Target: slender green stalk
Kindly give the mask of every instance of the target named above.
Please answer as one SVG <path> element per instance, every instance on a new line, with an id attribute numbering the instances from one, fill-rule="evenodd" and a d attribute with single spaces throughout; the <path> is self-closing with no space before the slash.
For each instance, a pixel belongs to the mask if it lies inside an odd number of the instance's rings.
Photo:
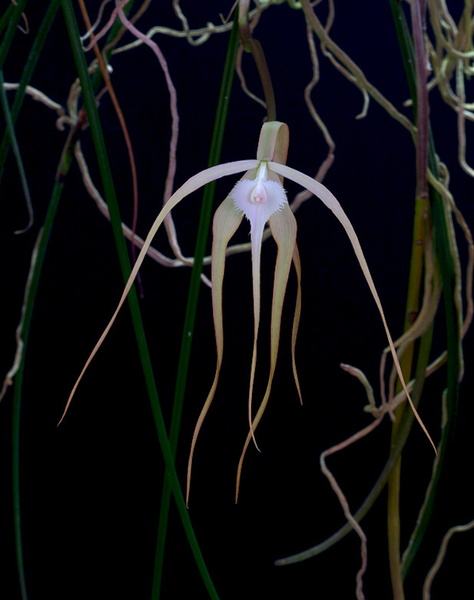
<path id="1" fill-rule="evenodd" d="M 44 224 L 40 231 L 32 257 L 22 310 L 22 318 L 16 332 L 21 342 L 21 346 L 17 369 L 14 376 L 13 410 L 12 421 L 12 478 L 13 512 L 15 547 L 21 597 L 27 599 L 27 591 L 23 552 L 20 486 L 20 450 L 21 428 L 21 411 L 24 368 L 31 320 L 39 282 L 46 252 L 57 209 L 64 186 L 64 181 L 71 164 L 74 144 L 78 137 L 81 128 L 79 123 L 71 131 L 65 146 L 57 172 L 57 176 Z M 11 142 L 17 155 L 14 125 L 24 99 L 26 87 L 29 83 L 43 46 L 60 5 L 60 0 L 52 0 L 49 5 L 36 35 L 21 77 L 19 87 L 16 92 L 14 101 L 10 111 L 2 84 L 0 91 L 2 98 L 2 104 L 7 126 L 0 148 L 0 164 L 3 169 L 7 153 Z M 0 72 L 0 85 L 4 78 Z M 12 9 L 7 12 L 12 18 Z M 21 175 L 21 160 L 18 160 Z"/>
<path id="2" fill-rule="evenodd" d="M 435 238 L 438 261 L 443 283 L 443 294 L 445 313 L 447 353 L 448 358 L 447 365 L 446 414 L 443 418 L 441 430 L 441 437 L 437 449 L 437 456 L 433 467 L 433 471 L 426 497 L 417 520 L 417 523 L 402 559 L 402 577 L 406 578 L 429 524 L 442 471 L 445 462 L 450 439 L 453 433 L 457 408 L 459 388 L 459 373 L 462 357 L 460 330 L 458 323 L 458 313 L 455 301 L 455 272 L 453 248 L 454 241 L 451 237 L 448 228 L 449 218 L 446 214 L 443 198 L 432 188 L 430 192 Z M 433 148 L 430 145 L 430 161 L 435 172 L 436 168 Z"/>
<path id="3" fill-rule="evenodd" d="M 6 131 L 10 138 L 16 162 L 27 207 L 28 215 L 28 221 L 27 226 L 21 231 L 23 232 L 30 228 L 33 222 L 33 210 L 29 188 L 18 142 L 16 136 L 13 121 L 4 86 L 4 79 L 3 72 L 0 68 L 0 103 L 2 107 L 6 123 Z"/>
<path id="4" fill-rule="evenodd" d="M 6 57 L 8 54 L 9 49 L 14 36 L 17 31 L 18 25 L 22 17 L 22 13 L 28 0 L 17 0 L 16 3 L 10 11 L 7 11 L 9 17 L 8 24 L 6 27 L 4 36 L 0 46 L 0 69 L 2 68 Z M 3 28 L 5 25 L 4 19 L 2 18 L 1 24 Z"/>
<path id="5" fill-rule="evenodd" d="M 19 358 L 18 368 L 14 378 L 13 415 L 12 428 L 12 467 L 13 509 L 16 553 L 17 563 L 22 599 L 26 600 L 27 594 L 25 571 L 24 566 L 21 521 L 20 474 L 21 411 L 25 357 L 28 341 L 31 322 L 39 281 L 49 240 L 60 199 L 64 186 L 64 176 L 69 170 L 72 159 L 72 152 L 64 151 L 61 158 L 57 176 L 43 226 L 38 237 L 32 257 L 22 310 L 22 318 L 16 334 L 21 340 L 21 354 Z M 72 132 L 66 143 L 65 151 L 67 149 L 73 136 Z"/>
<path id="6" fill-rule="evenodd" d="M 99 166 L 105 195 L 110 213 L 112 227 L 123 277 L 126 282 L 131 270 L 126 245 L 122 232 L 121 221 L 111 172 L 93 90 L 89 76 L 79 36 L 78 26 L 70 0 L 62 0 L 62 6 L 71 45 L 81 85 L 83 96 Z M 185 532 L 202 578 L 211 598 L 219 598 L 201 553 L 186 507 L 174 464 L 173 454 L 171 450 L 158 397 L 143 324 L 141 318 L 136 290 L 132 288 L 128 300 L 140 358 L 155 424 L 170 483 Z"/>
<path id="7" fill-rule="evenodd" d="M 60 0 L 51 0 L 37 32 L 25 66 L 24 66 L 18 88 L 15 94 L 15 97 L 10 110 L 12 123 L 15 124 L 25 96 L 25 90 L 30 81 L 38 60 L 45 41 L 50 30 L 55 16 L 60 5 Z M 11 139 L 9 130 L 6 128 L 0 147 L 0 180 L 2 175 L 6 157 Z"/>
<path id="8" fill-rule="evenodd" d="M 442 280 L 446 327 L 446 337 L 448 361 L 447 402 L 447 424 L 442 426 L 442 434 L 434 469 L 427 496 L 419 518 L 419 522 L 412 536 L 409 547 L 404 554 L 401 575 L 405 577 L 420 545 L 428 524 L 446 452 L 448 439 L 453 426 L 457 402 L 459 372 L 462 359 L 459 320 L 459 316 L 455 300 L 456 278 L 456 270 L 455 266 L 456 252 L 454 236 L 450 230 L 450 218 L 446 213 L 445 201 L 436 190 L 430 188 L 429 193 L 434 235 L 434 245 Z M 393 17 L 415 110 L 427 114 L 427 100 L 423 94 L 419 105 L 420 89 L 419 75 L 415 75 L 417 65 L 424 65 L 424 54 L 421 47 L 415 52 L 400 0 L 390 0 Z M 423 144 L 427 151 L 427 157 L 418 158 L 417 190 L 419 191 L 421 160 L 427 160 L 429 169 L 438 178 L 437 158 L 433 140 L 426 115 L 426 127 L 422 136 L 429 139 Z M 421 44 L 421 36 L 418 30 L 418 45 Z"/>
<path id="9" fill-rule="evenodd" d="M 12 2 L 5 11 L 3 15 L 0 19 L 0 35 L 7 26 L 12 16 L 13 11 L 15 7 L 15 6 Z"/>
<path id="10" fill-rule="evenodd" d="M 20 472 L 21 409 L 26 350 L 28 346 L 29 332 L 39 283 L 50 236 L 59 203 L 64 187 L 64 182 L 72 161 L 74 144 L 78 137 L 81 129 L 80 122 L 71 131 L 66 142 L 57 171 L 56 179 L 43 226 L 38 237 L 32 257 L 30 271 L 26 288 L 22 312 L 22 318 L 18 330 L 18 334 L 21 340 L 22 347 L 17 370 L 14 377 L 14 385 L 12 423 L 12 480 L 15 547 L 21 595 L 23 600 L 27 600 L 27 590 L 24 564 L 21 519 Z"/>
<path id="11" fill-rule="evenodd" d="M 27 590 L 23 551 L 20 488 L 20 451 L 21 429 L 21 410 L 25 356 L 36 294 L 46 251 L 63 186 L 56 181 L 43 227 L 40 232 L 32 258 L 22 311 L 22 319 L 18 329 L 18 334 L 21 340 L 22 348 L 14 381 L 12 424 L 12 484 L 15 549 L 21 597 L 27 600 Z M 0 173 L 2 173 L 10 141 L 15 145 L 15 136 L 14 125 L 24 97 L 24 91 L 32 75 L 55 14 L 59 6 L 59 0 L 53 0 L 49 6 L 32 47 L 11 110 L 8 109 L 3 86 L 3 75 L 0 82 L 3 106 L 7 127 L 0 148 Z M 9 12 L 11 29 L 7 30 L 0 52 L 2 64 L 8 50 L 11 40 L 8 36 L 9 30 L 11 39 L 27 0 L 23 0 L 15 6 L 11 5 Z M 17 158 L 24 187 L 27 191 L 26 179 L 22 170 L 21 159 Z M 19 151 L 14 152 L 19 156 Z"/>
<path id="12" fill-rule="evenodd" d="M 396 422 L 393 426 L 390 456 L 375 485 L 358 511 L 353 515 L 358 523 L 371 507 L 387 481 L 389 488 L 388 522 L 390 563 L 394 588 L 394 598 L 403 599 L 402 573 L 400 568 L 399 511 L 399 488 L 401 461 L 401 454 L 413 422 L 412 411 L 406 411 L 402 404 L 396 411 Z M 413 235 L 412 253 L 407 300 L 405 331 L 409 329 L 419 309 L 419 299 L 422 282 L 424 242 L 427 210 L 427 157 L 428 135 L 427 116 L 427 100 L 423 105 L 425 109 L 420 116 L 418 133 L 422 150 L 417 153 L 417 194 Z M 417 407 L 422 392 L 431 344 L 432 331 L 430 326 L 429 331 L 422 336 L 418 355 L 415 387 L 412 396 Z M 409 56 L 411 60 L 407 60 L 407 76 L 410 89 L 416 98 L 416 80 L 412 63 L 413 55 L 411 38 L 405 21 L 401 18 L 397 21 L 397 30 L 401 38 L 400 43 L 404 56 Z M 332 536 L 320 544 L 309 550 L 289 558 L 276 561 L 281 565 L 305 559 L 320 553 L 327 549 L 344 537 L 353 528 L 348 524 Z M 410 378 L 414 353 L 413 343 L 405 352 L 401 360 L 402 368 L 406 380 Z M 309 6 L 306 0 L 303 4 L 308 15 Z"/>
<path id="13" fill-rule="evenodd" d="M 430 226 L 427 216 L 428 212 L 428 168 L 429 104 L 427 86 L 427 74 L 423 40 L 423 25 L 426 19 L 419 0 L 413 0 L 411 7 L 411 14 L 413 38 L 413 56 L 415 60 L 414 68 L 416 101 L 415 106 L 417 132 L 416 139 L 416 187 L 415 216 L 410 267 L 405 326 L 405 331 L 409 330 L 412 324 L 410 316 L 418 314 L 423 271 L 423 254 L 425 234 L 425 226 Z M 387 522 L 389 561 L 394 600 L 404 600 L 403 581 L 400 562 L 400 494 L 401 460 L 400 456 L 388 480 Z M 402 358 L 402 370 L 405 377 L 410 378 L 414 352 L 414 342 L 412 342 Z M 392 428 L 392 437 L 396 437 L 400 418 L 406 408 L 404 404 L 399 406 L 395 412 L 395 421 Z"/>
<path id="14" fill-rule="evenodd" d="M 415 203 L 415 211 L 409 279 L 407 296 L 405 325 L 404 330 L 408 331 L 412 325 L 414 317 L 417 315 L 419 308 L 424 258 L 423 260 L 426 219 L 428 207 L 426 198 L 416 198 Z M 392 577 L 392 583 L 394 587 L 394 598 L 403 598 L 402 573 L 400 567 L 400 518 L 399 509 L 401 466 L 401 455 L 400 453 L 388 480 L 387 525 L 389 548 L 389 560 Z M 410 378 L 414 356 L 414 343 L 413 341 L 405 351 L 401 359 L 402 371 L 406 379 Z M 392 439 L 395 443 L 398 437 L 401 419 L 407 409 L 405 403 L 396 408 L 395 415 L 396 419 L 392 427 Z M 429 346 L 426 350 L 426 361 L 429 354 Z M 421 373 L 416 379 L 420 381 Z M 431 342 L 431 332 L 429 338 Z"/>
<path id="15" fill-rule="evenodd" d="M 23 345 L 22 354 L 14 381 L 12 435 L 12 474 L 14 523 L 16 555 L 21 594 L 23 600 L 27 600 L 27 592 L 23 553 L 20 494 L 20 450 L 21 428 L 21 410 L 25 356 L 36 295 L 46 251 L 60 198 L 64 185 L 56 181 L 43 227 L 38 237 L 36 253 L 33 254 L 32 265 L 24 301 L 21 331 L 21 338 Z"/>
<path id="16" fill-rule="evenodd" d="M 205 186 L 204 191 L 190 283 L 182 336 L 169 438 L 172 454 L 176 455 L 183 403 L 186 389 L 196 312 L 201 285 L 201 279 L 202 267 L 210 225 L 215 186 L 214 182 Z M 235 18 L 228 46 L 223 73 L 214 126 L 208 163 L 208 168 L 219 163 L 235 68 L 235 60 L 238 43 L 238 32 L 237 23 Z M 170 483 L 165 474 L 163 486 L 158 532 L 152 598 L 158 600 L 160 593 L 170 502 Z"/>
<path id="17" fill-rule="evenodd" d="M 401 465 L 401 456 L 399 456 L 388 479 L 387 518 L 388 547 L 390 576 L 392 587 L 393 600 L 405 600 L 400 563 L 400 513 L 399 509 L 400 489 Z M 400 417 L 395 413 L 396 418 Z"/>

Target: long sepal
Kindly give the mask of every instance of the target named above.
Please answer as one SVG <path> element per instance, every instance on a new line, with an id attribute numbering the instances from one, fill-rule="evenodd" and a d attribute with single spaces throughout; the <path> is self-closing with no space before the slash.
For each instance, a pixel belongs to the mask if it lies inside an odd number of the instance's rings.
<path id="1" fill-rule="evenodd" d="M 216 166 L 205 170 L 192 177 L 183 184 L 170 198 L 158 215 L 151 228 L 146 238 L 142 248 L 133 267 L 118 304 L 110 320 L 93 349 L 73 387 L 60 420 L 59 423 L 63 420 L 78 386 L 91 362 L 108 334 L 118 315 L 137 276 L 138 272 L 155 235 L 169 212 L 187 196 L 200 188 L 206 184 L 225 176 L 235 174 L 258 167 L 259 161 L 255 160 L 249 160 L 237 161 Z"/>
<path id="2" fill-rule="evenodd" d="M 436 447 L 414 405 L 406 385 L 390 331 L 385 316 L 382 305 L 361 246 L 352 224 L 338 201 L 334 196 L 325 186 L 306 175 L 294 169 L 278 163 L 270 162 L 267 164 L 272 171 L 299 184 L 316 195 L 333 213 L 344 228 L 352 245 L 358 261 L 373 297 L 380 314 L 387 338 L 396 370 L 404 391 L 414 415 L 431 444 L 436 454 L 437 452 Z"/>
<path id="3" fill-rule="evenodd" d="M 186 504 L 189 502 L 189 498 L 193 459 L 196 442 L 204 420 L 214 398 L 218 383 L 222 363 L 224 343 L 222 299 L 223 282 L 225 266 L 226 251 L 229 241 L 236 231 L 241 222 L 243 217 L 242 213 L 236 211 L 233 200 L 228 196 L 215 212 L 213 223 L 212 264 L 212 300 L 217 359 L 216 360 L 216 368 L 213 383 L 199 416 L 193 434 L 188 462 L 187 477 Z"/>
<path id="4" fill-rule="evenodd" d="M 297 279 L 297 291 L 294 316 L 293 321 L 291 346 L 292 362 L 293 375 L 298 393 L 300 404 L 303 404 L 302 396 L 296 364 L 296 344 L 300 320 L 301 315 L 302 297 L 301 281 L 302 277 L 301 262 L 297 244 L 295 244 L 293 259 L 293 263 L 295 268 Z"/>

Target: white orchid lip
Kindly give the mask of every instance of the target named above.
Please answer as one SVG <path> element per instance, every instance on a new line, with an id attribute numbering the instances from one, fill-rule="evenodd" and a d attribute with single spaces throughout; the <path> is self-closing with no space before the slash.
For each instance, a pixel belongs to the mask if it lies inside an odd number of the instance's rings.
<path id="1" fill-rule="evenodd" d="M 286 193 L 281 183 L 268 178 L 268 164 L 263 160 L 258 167 L 257 174 L 255 179 L 244 179 L 238 182 L 234 187 L 230 195 L 236 208 L 242 211 L 252 224 L 258 219 L 259 223 L 264 223 L 275 213 L 282 209 L 287 202 Z"/>

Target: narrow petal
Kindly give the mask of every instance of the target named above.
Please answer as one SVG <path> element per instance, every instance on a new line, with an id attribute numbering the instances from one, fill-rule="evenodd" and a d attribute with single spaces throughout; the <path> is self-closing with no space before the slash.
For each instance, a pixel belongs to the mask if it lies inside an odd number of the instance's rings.
<path id="1" fill-rule="evenodd" d="M 217 359 L 214 380 L 198 419 L 193 434 L 188 462 L 187 477 L 186 504 L 188 505 L 191 479 L 193 456 L 198 435 L 216 392 L 222 361 L 224 345 L 224 339 L 222 309 L 222 293 L 227 245 L 242 221 L 243 215 L 237 211 L 231 198 L 227 197 L 217 210 L 214 216 L 213 225 L 212 266 L 212 300 Z"/>
<path id="2" fill-rule="evenodd" d="M 297 229 L 295 217 L 287 203 L 282 210 L 275 213 L 270 219 L 270 227 L 278 247 L 278 252 L 275 268 L 271 320 L 270 353 L 270 372 L 266 390 L 263 399 L 255 416 L 250 424 L 250 429 L 243 447 L 237 470 L 235 502 L 238 500 L 242 467 L 244 458 L 250 442 L 267 406 L 272 387 L 276 367 L 280 335 L 282 311 L 291 263 L 296 260 L 299 266 L 299 257 L 296 247 L 296 233 Z M 296 317 L 293 329 L 297 328 L 297 323 L 299 319 L 299 310 L 301 297 L 298 293 Z M 299 384 L 296 375 L 295 379 L 299 391 Z"/>

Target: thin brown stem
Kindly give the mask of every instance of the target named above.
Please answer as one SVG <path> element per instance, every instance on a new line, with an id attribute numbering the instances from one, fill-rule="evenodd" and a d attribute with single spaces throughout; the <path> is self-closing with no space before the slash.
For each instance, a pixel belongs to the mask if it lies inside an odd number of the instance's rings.
<path id="1" fill-rule="evenodd" d="M 262 85 L 264 94 L 267 113 L 267 121 L 276 121 L 276 104 L 272 81 L 264 53 L 261 44 L 253 38 L 251 29 L 249 24 L 248 17 L 249 2 L 245 0 L 239 3 L 239 33 L 244 50 L 251 52 L 255 62 Z"/>
<path id="2" fill-rule="evenodd" d="M 136 232 L 138 213 L 138 182 L 136 166 L 132 145 L 126 122 L 114 89 L 103 57 L 97 44 L 94 43 L 94 34 L 91 32 L 91 39 L 98 64 L 105 84 L 120 123 L 128 153 L 132 179 L 133 201 L 132 235 L 134 236 Z M 89 31 L 93 28 L 85 5 L 84 0 L 78 0 L 85 26 Z M 132 238 L 132 253 L 135 253 L 135 246 Z"/>

